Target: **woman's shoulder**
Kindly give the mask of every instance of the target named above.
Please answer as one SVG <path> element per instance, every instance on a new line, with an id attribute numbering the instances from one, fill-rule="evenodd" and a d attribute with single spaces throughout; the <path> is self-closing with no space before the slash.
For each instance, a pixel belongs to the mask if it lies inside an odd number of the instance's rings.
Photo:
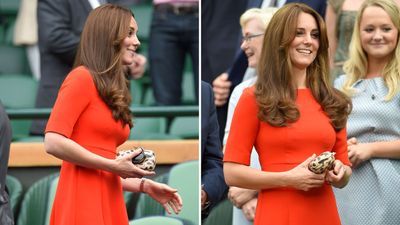
<path id="1" fill-rule="evenodd" d="M 72 83 L 70 82 L 77 83 L 78 83 L 86 85 L 93 83 L 95 83 L 94 82 L 89 70 L 85 67 L 83 66 L 79 66 L 70 71 L 65 80 L 65 82 Z"/>
<path id="2" fill-rule="evenodd" d="M 342 88 L 346 79 L 346 75 L 344 74 L 339 76 L 334 80 L 334 87 L 338 89 Z"/>
<path id="3" fill-rule="evenodd" d="M 95 88 L 94 82 L 89 70 L 83 66 L 79 66 L 79 67 L 74 68 L 67 76 L 64 81 L 62 87 L 69 87 L 86 90 L 90 90 L 91 88 Z"/>

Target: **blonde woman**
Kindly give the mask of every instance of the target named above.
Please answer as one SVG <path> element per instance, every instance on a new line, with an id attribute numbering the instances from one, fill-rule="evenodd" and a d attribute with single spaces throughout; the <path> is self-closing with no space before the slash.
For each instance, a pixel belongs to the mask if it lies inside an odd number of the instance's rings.
<path id="1" fill-rule="evenodd" d="M 339 77 L 335 82 L 335 86 L 352 98 L 353 110 L 349 117 L 347 125 L 348 135 L 348 151 L 353 170 L 353 176 L 346 188 L 342 190 L 335 190 L 337 201 L 342 223 L 346 225 L 400 225 L 400 196 L 399 192 L 400 182 L 400 103 L 400 56 L 399 35 L 400 25 L 399 8 L 393 0 L 367 0 L 361 7 L 356 19 L 353 35 L 350 47 L 350 56 L 344 67 L 346 75 Z"/>

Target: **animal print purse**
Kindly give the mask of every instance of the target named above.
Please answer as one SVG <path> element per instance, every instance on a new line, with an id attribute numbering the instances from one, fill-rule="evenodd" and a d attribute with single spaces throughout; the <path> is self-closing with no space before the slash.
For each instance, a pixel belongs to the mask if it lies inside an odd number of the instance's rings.
<path id="1" fill-rule="evenodd" d="M 141 147 L 135 147 L 134 149 L 124 150 L 119 151 L 117 154 L 117 158 L 120 158 L 126 155 L 134 152 L 134 150 L 140 149 L 142 150 L 140 154 L 139 154 L 133 158 L 132 159 L 132 163 L 144 170 L 153 171 L 155 170 L 156 164 L 156 160 L 155 153 L 151 150 L 145 149 Z"/>
<path id="2" fill-rule="evenodd" d="M 332 170 L 333 168 L 333 164 L 335 160 L 335 152 L 334 152 L 327 151 L 322 153 L 318 156 L 312 161 L 310 162 L 308 166 L 309 170 L 317 174 L 321 174 L 325 172 L 327 170 Z"/>

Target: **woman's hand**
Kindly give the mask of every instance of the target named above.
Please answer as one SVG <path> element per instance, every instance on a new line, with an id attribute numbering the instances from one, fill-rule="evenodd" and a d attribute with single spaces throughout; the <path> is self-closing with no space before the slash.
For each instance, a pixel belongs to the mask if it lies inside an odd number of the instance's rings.
<path id="1" fill-rule="evenodd" d="M 156 182 L 148 179 L 146 179 L 144 183 L 143 191 L 146 193 L 155 200 L 160 203 L 169 214 L 171 214 L 171 212 L 170 207 L 177 215 L 181 210 L 182 206 L 182 200 L 176 189 L 172 188 L 169 186 L 165 184 Z"/>
<path id="2" fill-rule="evenodd" d="M 350 167 L 345 165 L 339 160 L 335 160 L 333 170 L 328 171 L 325 178 L 328 183 L 338 188 L 342 188 L 348 184 L 349 178 L 351 174 L 351 169 Z"/>
<path id="3" fill-rule="evenodd" d="M 348 155 L 350 162 L 351 162 L 353 167 L 357 167 L 359 165 L 363 162 L 370 159 L 372 155 L 371 149 L 369 143 L 359 143 L 355 142 L 354 144 L 348 145 Z"/>
<path id="4" fill-rule="evenodd" d="M 313 155 L 297 166 L 288 172 L 288 176 L 289 180 L 288 181 L 288 186 L 290 186 L 296 189 L 300 190 L 307 191 L 313 188 L 321 187 L 324 184 L 325 180 L 325 174 L 316 174 L 311 171 L 308 169 L 308 165 L 316 156 L 314 153 Z"/>
<path id="5" fill-rule="evenodd" d="M 245 203 L 242 207 L 242 211 L 245 216 L 247 220 L 252 221 L 254 221 L 255 214 L 256 210 L 257 204 L 258 199 L 256 198 L 252 198 L 252 199 Z"/>
<path id="6" fill-rule="evenodd" d="M 150 176 L 155 175 L 155 172 L 151 171 L 152 172 L 141 169 L 132 163 L 132 158 L 141 153 L 141 149 L 137 149 L 132 153 L 128 154 L 123 157 L 115 159 L 115 164 L 113 168 L 113 173 L 118 174 L 120 177 L 125 178 L 140 178 L 144 176 Z"/>
<path id="7" fill-rule="evenodd" d="M 258 191 L 257 190 L 247 189 L 232 186 L 229 188 L 228 197 L 230 201 L 231 201 L 234 206 L 240 209 L 246 203 L 250 200 L 257 196 Z"/>

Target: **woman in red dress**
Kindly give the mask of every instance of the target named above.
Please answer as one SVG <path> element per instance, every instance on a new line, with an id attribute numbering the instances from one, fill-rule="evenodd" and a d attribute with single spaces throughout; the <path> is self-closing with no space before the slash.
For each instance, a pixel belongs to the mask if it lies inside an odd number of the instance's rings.
<path id="1" fill-rule="evenodd" d="M 351 110 L 351 103 L 349 99 L 331 86 L 329 77 L 328 44 L 325 24 L 317 12 L 303 4 L 293 3 L 284 6 L 275 13 L 265 33 L 264 42 L 258 69 L 259 78 L 254 86 L 244 90 L 235 111 L 229 135 L 224 158 L 224 175 L 228 185 L 260 190 L 254 224 L 261 225 L 339 225 L 340 221 L 331 185 L 341 188 L 346 185 L 351 174 L 350 164 L 347 155 L 346 132 L 345 126 L 348 115 Z M 327 151 L 336 152 L 333 170 L 321 174 L 315 174 L 308 169 L 309 162 L 321 153 Z M 249 168 L 250 155 L 253 145 L 258 153 L 262 171 Z"/>
<path id="2" fill-rule="evenodd" d="M 132 164 L 131 159 L 140 152 L 136 152 L 116 160 L 116 148 L 127 139 L 132 123 L 129 107 L 131 99 L 123 69 L 125 65 L 132 63 L 140 43 L 136 35 L 138 27 L 131 11 L 122 7 L 107 4 L 99 7 L 92 11 L 88 17 L 83 30 L 74 68 L 66 78 L 61 87 L 54 107 L 47 125 L 45 137 L 45 148 L 48 153 L 63 160 L 59 181 L 51 215 L 51 225 L 84 225 L 91 224 L 114 225 L 128 225 L 128 218 L 123 196 L 123 190 L 135 192 L 145 192 L 161 204 L 169 213 L 171 208 L 175 213 L 179 212 L 182 206 L 182 202 L 177 190 L 166 185 L 149 180 L 139 179 L 144 176 L 153 175 L 153 172 L 144 171 Z"/>

